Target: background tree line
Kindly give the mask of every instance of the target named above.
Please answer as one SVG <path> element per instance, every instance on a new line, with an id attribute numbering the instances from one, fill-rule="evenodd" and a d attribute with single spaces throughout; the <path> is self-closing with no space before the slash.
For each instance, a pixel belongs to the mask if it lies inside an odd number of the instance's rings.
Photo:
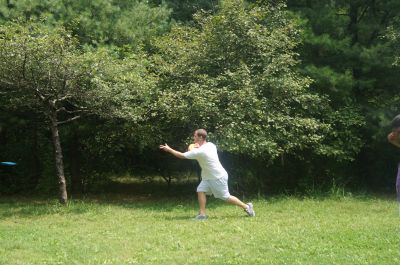
<path id="1" fill-rule="evenodd" d="M 19 162 L 16 168 L 1 168 L 0 193 L 31 192 L 56 192 L 58 187 L 61 202 L 67 201 L 67 191 L 76 192 L 98 191 L 114 174 L 163 175 L 167 180 L 190 167 L 187 162 L 173 160 L 158 151 L 158 143 L 166 142 L 183 151 L 186 147 L 195 128 L 204 127 L 210 132 L 210 139 L 219 146 L 222 161 L 231 175 L 231 185 L 236 193 L 263 193 L 289 191 L 311 192 L 329 190 L 334 184 L 345 188 L 382 189 L 391 190 L 394 180 L 397 151 L 386 143 L 390 120 L 398 112 L 399 100 L 399 2 L 395 1 L 248 1 L 236 0 L 214 1 L 110 1 L 102 0 L 80 1 L 9 1 L 0 2 L 0 159 Z"/>

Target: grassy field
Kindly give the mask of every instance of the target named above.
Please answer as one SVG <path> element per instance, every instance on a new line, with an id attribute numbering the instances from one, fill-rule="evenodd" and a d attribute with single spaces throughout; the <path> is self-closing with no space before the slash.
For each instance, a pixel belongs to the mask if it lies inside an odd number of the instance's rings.
<path id="1" fill-rule="evenodd" d="M 194 196 L 181 199 L 106 195 L 83 199 L 71 199 L 67 207 L 59 205 L 56 201 L 14 197 L 0 198 L 0 264 L 182 264 L 386 264 L 400 264 L 400 219 L 398 206 L 394 199 L 381 199 L 369 197 L 315 198 L 302 198 L 278 197 L 253 201 L 257 215 L 254 219 L 246 217 L 241 209 L 213 199 L 209 200 L 209 219 L 205 221 L 196 221 L 192 219 L 196 214 L 197 205 Z"/>

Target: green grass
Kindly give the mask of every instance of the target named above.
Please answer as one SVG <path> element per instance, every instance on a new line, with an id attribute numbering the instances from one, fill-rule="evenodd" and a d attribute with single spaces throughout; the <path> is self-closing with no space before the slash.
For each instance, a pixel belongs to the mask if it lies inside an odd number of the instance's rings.
<path id="1" fill-rule="evenodd" d="M 254 201 L 257 217 L 249 218 L 238 208 L 210 198 L 208 207 L 209 221 L 195 221 L 191 219 L 197 213 L 197 205 L 193 196 L 184 199 L 119 196 L 79 199 L 72 199 L 66 208 L 50 200 L 37 200 L 25 198 L 0 198 L 0 264 L 175 264 L 386 264 L 400 264 L 400 219 L 398 206 L 394 199 L 362 198 L 355 197 L 307 199 L 285 197 Z"/>

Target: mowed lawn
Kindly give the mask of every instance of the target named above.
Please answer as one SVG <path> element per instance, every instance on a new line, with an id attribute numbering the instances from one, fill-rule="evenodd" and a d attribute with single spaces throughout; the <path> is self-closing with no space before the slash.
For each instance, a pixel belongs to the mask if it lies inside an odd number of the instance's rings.
<path id="1" fill-rule="evenodd" d="M 351 197 L 310 199 L 284 197 L 272 198 L 253 201 L 257 215 L 254 219 L 246 217 L 242 210 L 214 199 L 209 199 L 208 221 L 196 221 L 192 219 L 197 214 L 197 205 L 194 197 L 180 199 L 174 198 L 153 198 L 118 196 L 102 196 L 77 200 L 72 198 L 67 206 L 61 206 L 54 200 L 43 200 L 23 198 L 0 198 L 0 264 L 183 264 L 386 264 L 400 264 L 400 222 L 399 207 L 394 199 L 363 198 Z"/>

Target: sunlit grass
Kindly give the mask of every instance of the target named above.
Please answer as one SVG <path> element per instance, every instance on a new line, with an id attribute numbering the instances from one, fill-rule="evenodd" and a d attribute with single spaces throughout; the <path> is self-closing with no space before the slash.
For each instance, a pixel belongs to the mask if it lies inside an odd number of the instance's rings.
<path id="1" fill-rule="evenodd" d="M 65 207 L 54 201 L 27 199 L 6 198 L 0 199 L 0 264 L 400 264 L 400 218 L 396 201 L 388 199 L 346 197 L 342 198 L 306 199 L 283 197 L 253 201 L 257 214 L 255 218 L 247 218 L 242 210 L 211 198 L 208 207 L 209 221 L 192 221 L 198 209 L 194 196 L 182 200 L 174 198 L 159 199 L 144 197 L 113 196 L 101 196 L 78 200 L 74 199 Z"/>

